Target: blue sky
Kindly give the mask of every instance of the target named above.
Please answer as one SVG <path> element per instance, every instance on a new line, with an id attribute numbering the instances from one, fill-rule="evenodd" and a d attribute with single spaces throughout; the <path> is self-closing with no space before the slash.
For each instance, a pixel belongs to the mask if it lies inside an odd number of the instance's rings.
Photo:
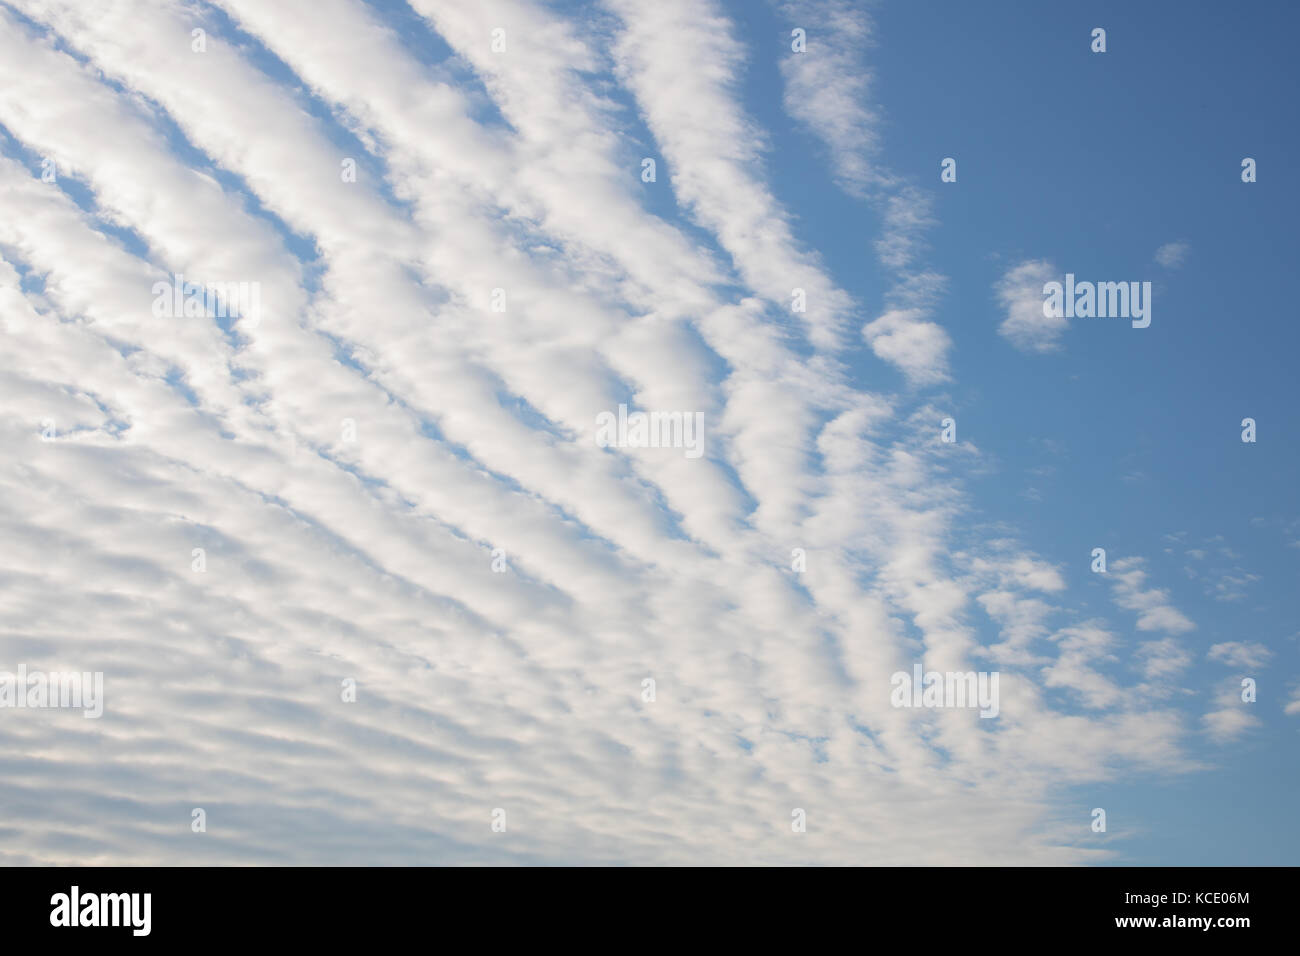
<path id="1" fill-rule="evenodd" d="M 0 710 L 2 815 L 22 825 L 0 856 L 10 862 L 1294 864 L 1300 691 L 1294 592 L 1300 549 L 1290 281 L 1295 248 L 1293 9 L 1279 4 L 725 2 L 335 1 L 110 2 L 93 19 L 72 0 L 3 0 L 0 20 L 0 318 L 5 319 L 3 527 L 15 555 L 1 568 L 0 669 L 103 671 L 109 701 L 100 720 L 54 711 Z M 889 676 L 912 668 L 1001 673 L 1000 716 L 892 707 Z M 1151 282 L 1151 327 L 1120 318 L 1038 319 L 1043 280 Z M 158 317 L 149 289 L 179 272 L 199 282 L 254 282 L 261 300 L 234 316 Z M 700 417 L 705 454 L 601 440 L 595 423 L 618 408 Z M 1242 157 L 1258 161 L 1258 182 L 1241 182 Z"/>

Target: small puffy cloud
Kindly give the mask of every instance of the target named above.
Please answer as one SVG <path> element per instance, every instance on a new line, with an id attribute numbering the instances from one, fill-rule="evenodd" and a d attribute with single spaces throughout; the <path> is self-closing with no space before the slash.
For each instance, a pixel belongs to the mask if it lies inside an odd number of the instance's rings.
<path id="1" fill-rule="evenodd" d="M 1248 730 L 1261 724 L 1260 720 L 1250 711 L 1254 704 L 1243 701 L 1240 685 L 1235 681 L 1229 681 L 1214 695 L 1214 709 L 1206 713 L 1202 719 L 1207 735 L 1216 743 L 1222 744 L 1236 739 Z"/>
<path id="2" fill-rule="evenodd" d="M 1177 268 L 1182 264 L 1190 250 L 1189 244 L 1181 240 L 1163 245 L 1156 250 L 1155 257 L 1156 262 L 1163 267 L 1171 269 Z"/>
<path id="3" fill-rule="evenodd" d="M 1300 715 L 1300 685 L 1296 685 L 1292 690 L 1291 700 L 1286 705 L 1284 711 L 1286 715 L 1291 716 Z"/>
<path id="4" fill-rule="evenodd" d="M 1114 637 L 1098 622 L 1087 622 L 1082 624 L 1064 629 L 1053 636 L 1053 640 L 1059 642 L 1060 654 L 1056 661 L 1043 669 L 1044 686 L 1069 688 L 1078 694 L 1083 703 L 1090 708 L 1106 708 L 1121 704 L 1124 697 L 1124 690 L 1092 666 L 1096 663 L 1114 661 L 1114 656 L 1108 652 L 1115 643 Z"/>
<path id="5" fill-rule="evenodd" d="M 926 385 L 947 380 L 947 352 L 951 344 L 951 339 L 941 326 L 924 319 L 925 311 L 917 309 L 904 310 L 891 310 L 864 327 L 863 334 L 876 356 L 899 367 L 913 384 Z"/>
<path id="6" fill-rule="evenodd" d="M 1173 677 L 1185 670 L 1191 664 L 1192 658 L 1190 652 L 1170 636 L 1159 640 L 1142 643 L 1137 650 L 1138 656 L 1142 661 L 1143 673 L 1147 679 L 1157 681 Z"/>
<path id="7" fill-rule="evenodd" d="M 1114 600 L 1117 605 L 1138 614 L 1137 628 L 1142 631 L 1162 631 L 1172 634 L 1183 633 L 1195 629 L 1194 623 L 1172 606 L 1167 591 L 1145 587 L 1146 577 L 1143 560 L 1139 558 L 1124 558 L 1113 563 L 1111 573 Z"/>
<path id="8" fill-rule="evenodd" d="M 995 286 L 995 294 L 1007 316 L 999 326 L 998 332 L 1019 350 L 1034 353 L 1050 352 L 1060 348 L 1059 340 L 1069 322 L 1063 317 L 1045 315 L 1043 285 L 1058 278 L 1057 270 L 1046 260 L 1031 260 L 1020 263 L 1009 270 Z"/>
<path id="9" fill-rule="evenodd" d="M 1252 670 L 1262 668 L 1272 656 L 1272 652 L 1264 645 L 1253 642 L 1224 642 L 1213 645 L 1208 652 L 1209 659 L 1220 661 L 1233 668 Z"/>
<path id="10" fill-rule="evenodd" d="M 975 557 L 971 565 L 976 571 L 996 576 L 1000 586 L 1006 588 L 1012 587 L 1049 592 L 1060 592 L 1067 586 L 1059 570 L 1036 555 L 1028 553 L 1009 553 L 986 557 Z"/>
<path id="11" fill-rule="evenodd" d="M 1216 600 L 1228 602 L 1243 600 L 1246 596 L 1246 590 L 1249 585 L 1259 580 L 1259 576 L 1238 568 L 1231 571 L 1220 572 L 1221 576 L 1213 585 L 1213 589 L 1210 593 Z"/>

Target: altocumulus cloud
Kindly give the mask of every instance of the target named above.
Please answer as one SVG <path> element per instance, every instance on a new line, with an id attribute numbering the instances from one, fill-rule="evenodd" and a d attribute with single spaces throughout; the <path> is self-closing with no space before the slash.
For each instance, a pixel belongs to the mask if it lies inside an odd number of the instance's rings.
<path id="1" fill-rule="evenodd" d="M 855 303 L 804 239 L 764 172 L 764 132 L 744 107 L 739 83 L 752 54 L 722 8 L 701 0 L 611 1 L 563 12 L 526 0 L 415 0 L 399 24 L 358 0 L 222 0 L 200 8 L 157 0 L 10 0 L 0 8 L 0 266 L 3 572 L 1 666 L 104 673 L 103 718 L 36 708 L 0 713 L 4 862 L 223 863 L 712 862 L 1071 863 L 1104 857 L 1059 810 L 1060 786 L 1097 779 L 1115 766 L 1179 768 L 1192 726 L 1182 713 L 1134 692 L 1105 625 L 1062 602 L 1060 572 L 1005 534 L 981 539 L 952 457 L 979 453 L 937 440 L 950 338 L 931 310 L 945 278 L 919 264 L 930 207 L 921 192 L 879 169 L 870 79 L 854 55 L 835 47 L 832 71 L 783 70 L 787 110 L 815 90 L 815 122 L 830 123 L 828 168 L 852 202 L 885 210 L 877 254 L 892 284 L 886 303 Z M 1001 670 L 1000 716 L 891 707 L 889 675 L 922 659 L 933 670 Z M 596 417 L 622 406 L 702 415 L 705 453 L 598 445 Z M 1006 338 L 1031 352 L 1055 348 L 1064 325 L 1041 317 L 1044 262 L 1016 267 L 999 288 Z M 152 288 L 179 275 L 195 283 L 257 283 L 258 314 L 155 315 Z M 1134 562 L 1117 569 L 1114 598 L 1144 629 L 1178 635 L 1193 627 Z M 797 3 L 801 18 L 865 38 L 871 27 L 849 4 Z M 650 207 L 636 143 L 660 160 L 663 203 Z M 882 383 L 901 370 L 911 391 L 868 390 L 847 369 L 865 361 Z M 1149 646 L 1151 677 L 1172 678 L 1181 660 L 1175 648 Z M 1217 711 L 1206 720 L 1217 738 L 1249 729 Z M 791 808 L 807 810 L 809 830 L 791 841 Z"/>

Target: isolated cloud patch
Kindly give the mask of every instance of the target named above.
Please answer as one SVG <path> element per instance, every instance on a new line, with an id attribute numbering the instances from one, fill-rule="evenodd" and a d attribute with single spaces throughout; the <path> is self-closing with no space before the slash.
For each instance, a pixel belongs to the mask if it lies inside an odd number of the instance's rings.
<path id="1" fill-rule="evenodd" d="M 1190 251 L 1190 245 L 1182 240 L 1163 245 L 1156 250 L 1155 257 L 1156 262 L 1163 267 L 1171 269 L 1179 267 L 1183 262 Z"/>
<path id="2" fill-rule="evenodd" d="M 1212 741 L 1219 744 L 1229 743 L 1239 738 L 1248 731 L 1259 726 L 1262 722 L 1250 711 L 1254 704 L 1244 699 L 1243 688 L 1236 680 L 1230 680 L 1221 685 L 1213 697 L 1213 708 L 1203 716 L 1202 720 L 1205 731 Z"/>
<path id="3" fill-rule="evenodd" d="M 942 327 L 923 318 L 925 310 L 911 309 L 907 310 L 891 310 L 864 327 L 863 334 L 875 354 L 882 359 L 898 366 L 912 383 L 922 385 L 938 383 L 948 378 L 947 353 L 951 345 L 951 339 Z"/>
<path id="4" fill-rule="evenodd" d="M 1118 606 L 1137 613 L 1137 628 L 1142 631 L 1161 631 L 1171 634 L 1179 634 L 1194 630 L 1195 624 L 1172 605 L 1168 592 L 1161 589 L 1146 587 L 1145 560 L 1138 558 L 1124 558 L 1114 562 L 1110 573 L 1114 601 Z"/>
<path id="5" fill-rule="evenodd" d="M 1009 269 L 994 287 L 995 295 L 1006 316 L 997 331 L 1016 348 L 1027 353 L 1044 353 L 1060 349 L 1060 339 L 1068 326 L 1067 318 L 1045 314 L 1043 285 L 1060 277 L 1058 270 L 1045 260 L 1028 260 Z"/>
<path id="6" fill-rule="evenodd" d="M 1262 644 L 1255 642 L 1224 642 L 1213 645 L 1207 654 L 1210 659 L 1220 661 L 1230 667 L 1244 669 L 1257 669 L 1263 667 L 1272 656 L 1272 651 Z"/>

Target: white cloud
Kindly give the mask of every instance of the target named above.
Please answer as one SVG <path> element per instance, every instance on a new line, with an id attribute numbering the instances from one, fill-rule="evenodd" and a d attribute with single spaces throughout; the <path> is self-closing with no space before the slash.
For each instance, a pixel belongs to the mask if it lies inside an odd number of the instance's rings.
<path id="1" fill-rule="evenodd" d="M 1213 742 L 1220 744 L 1229 743 L 1239 738 L 1250 730 L 1260 726 L 1261 722 L 1251 711 L 1257 704 L 1242 701 L 1242 689 L 1238 681 L 1232 680 L 1223 684 L 1213 697 L 1213 709 L 1206 713 L 1202 719 L 1206 733 Z"/>
<path id="2" fill-rule="evenodd" d="M 783 0 L 775 5 L 788 22 L 802 25 L 806 38 L 806 52 L 781 56 L 780 66 L 785 82 L 785 105 L 788 112 L 826 142 L 838 184 L 851 193 L 864 198 L 889 178 L 873 162 L 879 147 L 876 129 L 878 120 L 868 101 L 873 79 L 862 61 L 862 51 L 870 45 L 873 32 L 872 23 L 860 6 L 841 0 Z"/>
<path id="3" fill-rule="evenodd" d="M 849 297 L 825 274 L 816 256 L 796 244 L 787 215 L 760 177 L 763 138 L 734 95 L 735 79 L 745 55 L 730 23 L 713 4 L 672 0 L 647 5 L 636 0 L 605 0 L 623 24 L 613 48 L 618 76 L 629 86 L 672 171 L 675 195 L 701 224 L 713 231 L 746 282 L 775 305 L 789 311 L 792 289 L 803 289 L 807 298 L 807 311 L 798 315 L 806 321 L 812 343 L 822 348 L 836 348 L 850 305 Z M 440 16 L 441 4 L 429 3 L 430 15 Z M 490 19 L 484 11 L 481 26 Z"/>
<path id="4" fill-rule="evenodd" d="M 898 366 L 912 382 L 923 385 L 941 382 L 948 378 L 946 356 L 952 342 L 946 332 L 938 325 L 923 319 L 921 310 L 892 310 L 866 325 L 862 332 L 873 350 L 879 357 Z"/>
<path id="5" fill-rule="evenodd" d="M 1108 576 L 1112 585 L 1114 601 L 1117 605 L 1138 614 L 1137 626 L 1140 631 L 1164 631 L 1171 634 L 1180 634 L 1194 629 L 1196 625 L 1171 604 L 1168 592 L 1161 589 L 1146 588 L 1145 562 L 1139 558 L 1124 558 L 1112 562 Z"/>
<path id="6" fill-rule="evenodd" d="M 1264 667 L 1272 656 L 1272 652 L 1265 646 L 1257 642 L 1223 642 L 1212 645 L 1207 656 L 1212 660 L 1218 660 L 1230 667 L 1248 670 L 1256 670 Z"/>
<path id="7" fill-rule="evenodd" d="M 946 354 L 952 343 L 948 335 L 932 318 L 933 309 L 948 279 L 919 263 L 926 249 L 924 234 L 935 222 L 930 195 L 888 171 L 879 161 L 878 116 L 870 97 L 872 77 L 864 56 L 873 35 L 873 25 L 863 8 L 846 0 L 777 0 L 775 6 L 788 22 L 802 24 L 807 44 L 806 51 L 783 53 L 779 61 L 785 85 L 783 101 L 787 114 L 826 145 L 837 184 L 852 196 L 872 202 L 881 214 L 881 236 L 873 243 L 878 259 L 894 280 L 884 295 L 889 311 L 862 329 L 877 356 L 898 366 L 915 386 L 933 384 L 948 380 Z"/>
<path id="8" fill-rule="evenodd" d="M 1155 254 L 1155 261 L 1164 268 L 1175 269 L 1182 265 L 1190 250 L 1190 246 L 1187 242 L 1177 241 L 1165 244 L 1158 248 Z"/>
<path id="9" fill-rule="evenodd" d="M 1022 262 L 1008 270 L 995 286 L 995 294 L 1007 317 L 999 324 L 998 332 L 1019 350 L 1032 353 L 1045 353 L 1060 349 L 1060 339 L 1069 324 L 1064 317 L 1049 316 L 1044 313 L 1044 284 L 1059 278 L 1057 270 L 1045 260 L 1030 260 Z"/>
<path id="10" fill-rule="evenodd" d="M 1300 714 L 1300 685 L 1296 685 L 1291 692 L 1291 697 L 1284 709 L 1285 714 L 1289 716 Z"/>
<path id="11" fill-rule="evenodd" d="M 1177 676 L 1187 669 L 1192 662 L 1192 654 L 1173 637 L 1166 637 L 1157 640 L 1142 642 L 1137 649 L 1138 656 L 1141 661 L 1144 675 L 1148 680 L 1159 682 Z"/>
<path id="12" fill-rule="evenodd" d="M 1101 709 L 1115 706 L 1123 701 L 1125 692 L 1117 683 L 1103 674 L 1096 665 L 1115 661 L 1117 657 L 1110 651 L 1117 643 L 1113 635 L 1097 623 L 1090 622 L 1062 630 L 1053 638 L 1060 642 L 1061 652 L 1057 660 L 1043 670 L 1046 686 L 1071 688 L 1090 707 Z"/>

